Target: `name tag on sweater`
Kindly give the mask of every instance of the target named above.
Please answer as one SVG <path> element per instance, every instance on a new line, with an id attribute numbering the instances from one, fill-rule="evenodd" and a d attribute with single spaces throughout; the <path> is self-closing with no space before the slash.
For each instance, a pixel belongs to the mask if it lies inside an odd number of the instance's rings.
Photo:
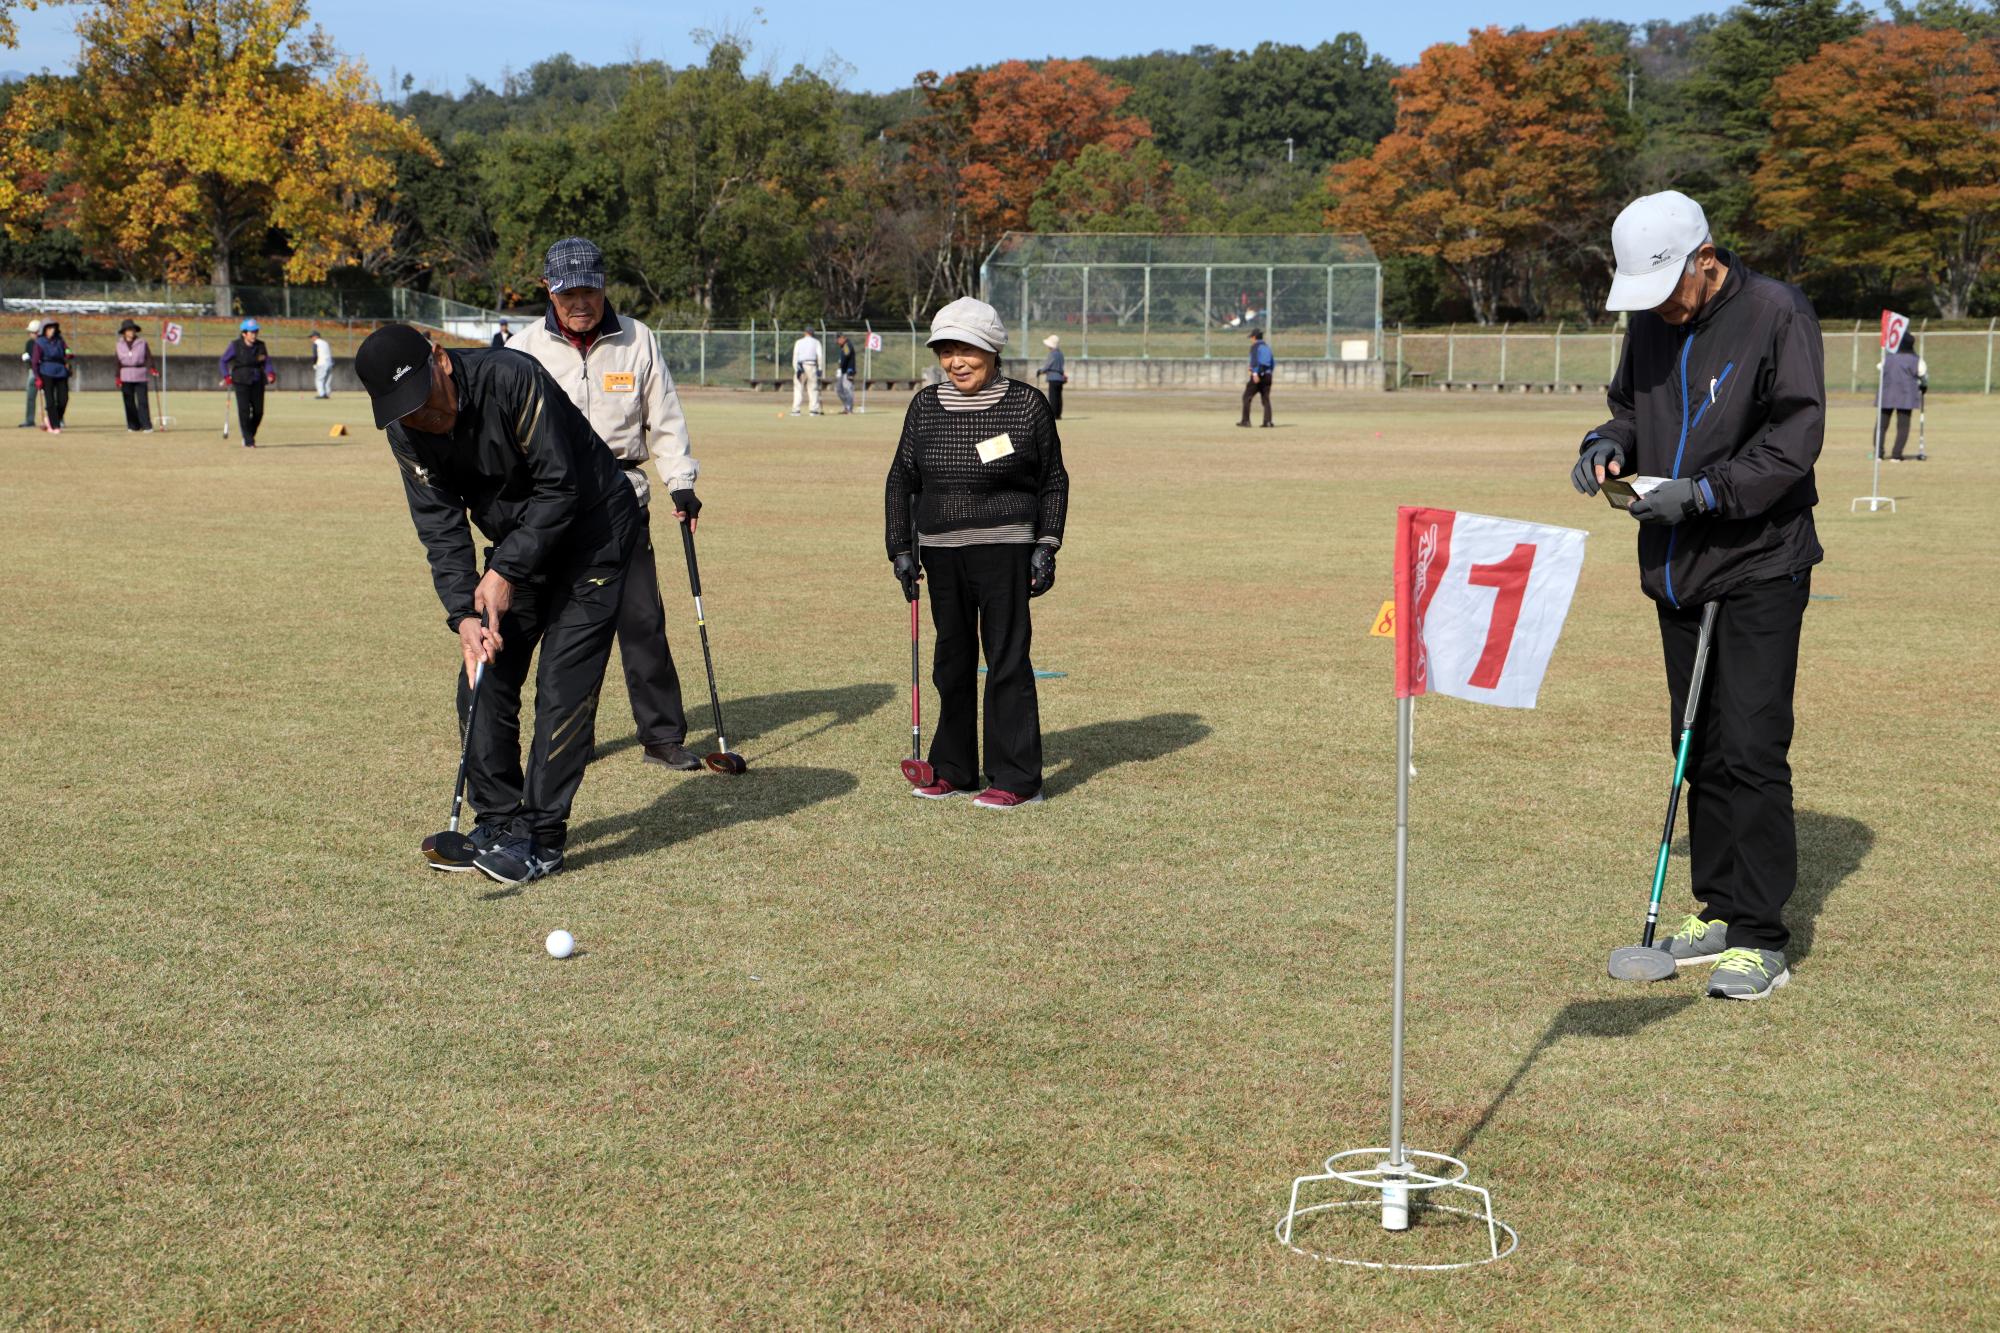
<path id="1" fill-rule="evenodd" d="M 1015 453 L 1009 434 L 1003 433 L 978 442 L 975 446 L 982 463 L 991 463 Z"/>
<path id="2" fill-rule="evenodd" d="M 604 391 L 610 393 L 632 393 L 635 388 L 635 376 L 631 373 L 623 373 L 605 372 L 602 377 L 602 386 Z"/>

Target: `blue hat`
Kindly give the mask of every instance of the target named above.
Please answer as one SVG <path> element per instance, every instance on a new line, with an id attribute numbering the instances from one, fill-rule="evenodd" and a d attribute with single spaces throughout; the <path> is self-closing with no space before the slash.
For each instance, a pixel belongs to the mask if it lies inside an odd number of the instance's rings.
<path id="1" fill-rule="evenodd" d="M 241 323 L 239 327 L 239 331 L 257 331 L 261 328 L 256 318 L 246 318 Z"/>
<path id="2" fill-rule="evenodd" d="M 605 265 L 603 253 L 596 245 L 584 238 L 572 236 L 561 239 L 549 248 L 545 257 L 544 278 L 550 292 L 555 293 L 579 287 L 601 289 L 605 286 Z"/>

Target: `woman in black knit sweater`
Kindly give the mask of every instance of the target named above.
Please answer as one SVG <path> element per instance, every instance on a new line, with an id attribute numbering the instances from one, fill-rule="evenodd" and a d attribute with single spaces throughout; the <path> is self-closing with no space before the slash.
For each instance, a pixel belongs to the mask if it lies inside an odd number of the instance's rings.
<path id="1" fill-rule="evenodd" d="M 969 297 L 949 303 L 934 317 L 930 339 L 947 382 L 920 390 L 910 404 L 886 487 L 886 545 L 896 576 L 911 602 L 928 575 L 936 637 L 933 680 L 941 701 L 929 757 L 937 781 L 912 793 L 926 799 L 945 799 L 980 787 L 975 689 L 982 646 L 987 660 L 985 788 L 973 802 L 984 809 L 1012 809 L 1042 800 L 1042 754 L 1037 695 L 1030 655 L 1032 628 L 1028 602 L 1053 587 L 1066 510 L 1068 483 L 1055 422 L 1042 393 L 999 373 L 1006 329 L 991 306 Z"/>

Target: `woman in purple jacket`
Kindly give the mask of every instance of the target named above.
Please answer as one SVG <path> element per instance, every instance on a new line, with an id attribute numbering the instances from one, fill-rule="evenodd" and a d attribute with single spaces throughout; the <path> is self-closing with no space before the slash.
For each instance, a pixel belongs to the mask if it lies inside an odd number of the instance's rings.
<path id="1" fill-rule="evenodd" d="M 149 345 L 140 335 L 140 325 L 128 319 L 121 325 L 115 350 L 119 368 L 118 377 L 124 408 L 128 433 L 152 433 L 153 427 L 150 419 L 149 396 L 151 367 Z"/>

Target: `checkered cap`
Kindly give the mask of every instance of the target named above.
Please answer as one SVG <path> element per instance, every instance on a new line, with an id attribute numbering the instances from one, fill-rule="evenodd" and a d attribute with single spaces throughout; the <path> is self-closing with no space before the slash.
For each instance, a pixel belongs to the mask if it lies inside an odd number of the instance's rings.
<path id="1" fill-rule="evenodd" d="M 561 239 L 551 246 L 545 257 L 544 278 L 551 293 L 576 288 L 603 288 L 605 284 L 605 268 L 603 252 L 595 244 L 584 238 L 572 236 Z"/>

